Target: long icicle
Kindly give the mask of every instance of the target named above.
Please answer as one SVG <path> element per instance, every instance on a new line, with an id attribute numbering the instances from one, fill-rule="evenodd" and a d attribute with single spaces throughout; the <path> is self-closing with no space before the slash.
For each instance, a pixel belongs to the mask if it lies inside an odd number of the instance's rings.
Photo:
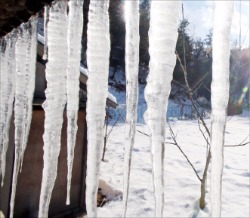
<path id="1" fill-rule="evenodd" d="M 12 187 L 10 205 L 10 217 L 13 217 L 16 190 L 18 175 L 20 169 L 22 165 L 23 157 L 27 145 L 32 115 L 32 105 L 35 83 L 35 75 L 36 53 L 36 46 L 37 42 L 36 38 L 37 34 L 37 17 L 32 17 L 29 22 L 23 24 L 20 28 L 20 32 L 17 39 L 16 46 L 16 72 L 15 81 L 16 85 L 15 90 L 15 121 L 14 119 L 15 126 L 15 148 L 14 167 L 12 181 Z"/>
<path id="2" fill-rule="evenodd" d="M 123 188 L 123 206 L 124 212 L 123 216 L 126 217 L 129 188 L 130 174 L 132 151 L 134 145 L 137 116 L 138 90 L 138 78 L 139 56 L 139 0 L 133 1 L 125 1 L 125 11 L 126 33 L 126 85 L 126 106 L 127 104 L 126 113 L 126 132 L 124 145 L 125 149 L 124 160 L 124 165 Z"/>
<path id="3" fill-rule="evenodd" d="M 86 184 L 86 205 L 88 217 L 97 217 L 97 211 L 96 207 L 97 197 L 97 191 L 99 183 L 99 175 L 102 151 L 104 141 L 103 128 L 105 117 L 105 111 L 106 99 L 108 95 L 108 83 L 109 61 L 110 46 L 109 25 L 109 17 L 108 13 L 109 1 L 90 1 L 89 12 L 88 35 L 88 42 L 87 59 L 89 74 L 88 73 L 87 89 L 88 93 L 87 108 L 88 141 L 87 169 Z"/>
<path id="4" fill-rule="evenodd" d="M 46 101 L 42 104 L 45 111 L 45 128 L 43 137 L 44 143 L 44 164 L 40 197 L 38 217 L 48 217 L 49 205 L 57 174 L 58 157 L 60 152 L 61 144 L 61 132 L 63 121 L 63 113 L 66 101 L 66 83 L 67 61 L 67 13 L 67 1 L 55 1 L 50 8 L 48 27 L 48 61 L 46 65 L 46 72 L 47 88 L 45 92 L 46 96 Z"/>
<path id="5" fill-rule="evenodd" d="M 222 183 L 223 161 L 223 157 L 224 137 L 227 113 L 227 108 L 229 97 L 229 83 L 230 49 L 230 35 L 233 13 L 234 1 L 216 1 L 215 4 L 214 18 L 213 41 L 213 51 L 212 78 L 211 91 L 212 113 L 211 142 L 211 209 L 211 213 L 212 217 L 221 217 L 221 199 Z"/>
<path id="6" fill-rule="evenodd" d="M 80 73 L 79 69 L 81 56 L 81 40 L 83 24 L 83 0 L 69 0 L 69 6 L 68 37 L 68 56 L 67 79 L 67 117 L 68 121 L 67 128 L 67 163 L 68 167 L 67 182 L 67 195 L 66 204 L 69 205 L 70 203 L 70 193 L 72 173 L 73 164 L 74 156 L 74 151 L 76 139 L 77 128 L 77 123 L 79 103 L 79 79 Z"/>
<path id="7" fill-rule="evenodd" d="M 145 89 L 145 97 L 148 108 L 145 114 L 145 119 L 150 131 L 151 153 L 153 173 L 155 204 L 155 217 L 163 217 L 164 201 L 164 145 L 165 137 L 166 115 L 169 94 L 171 89 L 171 82 L 176 61 L 175 50 L 177 39 L 177 33 L 180 9 L 180 1 L 151 1 L 150 24 L 149 37 L 150 71 L 147 80 L 147 85 Z"/>
<path id="8" fill-rule="evenodd" d="M 0 75 L 1 79 L 0 90 L 1 88 L 0 105 L 1 105 L 0 109 L 0 164 L 1 168 L 0 171 L 0 175 L 2 175 L 2 180 L 1 184 L 3 187 L 4 183 L 6 160 L 6 153 L 8 149 L 9 139 L 9 131 L 10 123 L 12 115 L 14 98 L 15 88 L 15 44 L 16 38 L 15 31 L 14 31 L 5 37 L 7 38 L 2 40 L 3 45 L 1 45 L 1 58 L 0 60 L 1 64 Z"/>
<path id="9" fill-rule="evenodd" d="M 25 121 L 24 130 L 26 134 L 23 140 L 21 152 L 20 161 L 21 166 L 20 170 L 22 170 L 22 165 L 23 161 L 24 153 L 26 149 L 28 140 L 28 134 L 30 130 L 30 127 L 32 115 L 33 106 L 32 108 L 33 97 L 35 88 L 35 78 L 36 66 L 37 46 L 37 29 L 38 17 L 34 16 L 30 18 L 28 30 L 30 35 L 29 34 L 30 45 L 26 51 L 26 81 L 26 99 L 25 110 L 24 119 Z"/>

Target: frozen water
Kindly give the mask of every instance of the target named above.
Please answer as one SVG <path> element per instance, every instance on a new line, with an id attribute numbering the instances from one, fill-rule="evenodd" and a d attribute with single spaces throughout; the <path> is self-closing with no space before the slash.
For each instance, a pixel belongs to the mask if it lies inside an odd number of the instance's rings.
<path id="1" fill-rule="evenodd" d="M 79 78 L 80 74 L 79 70 L 81 54 L 81 40 L 83 24 L 83 0 L 70 0 L 69 2 L 69 6 L 68 37 L 68 55 L 67 78 L 67 117 L 68 121 L 67 132 L 67 161 L 68 165 L 67 184 L 67 196 L 66 205 L 70 204 L 70 192 L 72 172 L 73 163 L 74 155 L 74 150 L 76 139 L 77 128 L 77 123 L 79 103 Z"/>
<path id="2" fill-rule="evenodd" d="M 127 106 L 126 115 L 126 132 L 124 144 L 125 149 L 124 160 L 124 177 L 123 181 L 124 183 L 123 192 L 124 216 L 126 216 L 128 196 L 129 191 L 130 171 L 132 153 L 135 137 L 135 131 L 137 119 L 138 90 L 138 81 L 139 59 L 139 0 L 133 1 L 125 1 L 125 8 L 126 30 L 126 66 L 126 108 Z"/>
<path id="3" fill-rule="evenodd" d="M 9 138 L 9 131 L 11 116 L 12 116 L 15 86 L 15 44 L 16 38 L 15 33 L 11 32 L 9 35 L 2 39 L 0 59 L 0 70 L 1 82 L 0 87 L 1 91 L 0 104 L 1 105 L 0 110 L 0 118 L 1 116 L 0 123 L 0 164 L 1 168 L 0 171 L 0 175 L 2 175 L 2 187 L 4 182 L 6 162 L 6 153 L 8 148 Z"/>
<path id="4" fill-rule="evenodd" d="M 44 46 L 44 50 L 43 59 L 46 60 L 47 60 L 48 56 L 48 36 L 47 27 L 49 19 L 49 6 L 45 6 L 44 9 L 44 44 L 43 42 Z"/>
<path id="5" fill-rule="evenodd" d="M 213 69 L 211 89 L 212 115 L 211 140 L 211 153 L 212 157 L 211 162 L 211 217 L 221 217 L 221 199 L 222 183 L 223 161 L 224 163 L 223 157 L 224 137 L 226 120 L 227 116 L 227 107 L 229 96 L 229 88 L 230 44 L 230 35 L 233 13 L 234 1 L 217 1 L 215 4 L 214 18 L 213 39 Z"/>
<path id="6" fill-rule="evenodd" d="M 58 157 L 60 152 L 61 144 L 61 131 L 63 120 L 63 113 L 66 101 L 66 87 L 67 65 L 67 53 L 68 49 L 67 44 L 67 27 L 68 23 L 67 14 L 67 1 L 57 1 L 50 6 L 48 26 L 47 28 L 48 34 L 48 61 L 46 65 L 46 72 L 47 88 L 45 92 L 46 96 L 46 101 L 42 104 L 45 111 L 45 128 L 43 137 L 44 143 L 44 164 L 40 197 L 38 217 L 48 217 L 48 211 L 52 192 L 57 174 Z"/>
<path id="7" fill-rule="evenodd" d="M 35 76 L 36 56 L 37 34 L 37 17 L 31 17 L 30 21 L 24 24 L 22 24 L 18 31 L 15 54 L 16 60 L 15 88 L 15 106 L 14 111 L 15 117 L 14 121 L 15 125 L 15 148 L 14 167 L 12 181 L 12 187 L 10 205 L 10 217 L 13 217 L 16 189 L 18 174 L 22 166 L 23 158 L 25 150 L 27 146 L 28 139 L 32 114 L 32 105 L 35 83 Z"/>
<path id="8" fill-rule="evenodd" d="M 97 217 L 97 211 L 96 206 L 97 198 L 97 191 L 99 183 L 99 175 L 101 158 L 104 140 L 104 133 L 103 129 L 105 117 L 105 113 L 106 99 L 108 95 L 108 84 L 109 62 L 110 45 L 109 26 L 109 17 L 108 13 L 109 1 L 90 1 L 89 12 L 88 35 L 88 48 L 87 52 L 88 74 L 87 88 L 88 94 L 87 107 L 87 111 L 88 139 L 87 171 L 86 182 L 86 205 L 88 217 Z"/>
<path id="9" fill-rule="evenodd" d="M 154 188 L 155 206 L 155 217 L 163 217 L 164 199 L 164 164 L 163 166 L 164 158 L 164 145 L 167 107 L 169 94 L 171 89 L 171 83 L 173 72 L 176 62 L 175 50 L 177 39 L 177 33 L 179 18 L 180 1 L 151 1 L 150 23 L 149 36 L 149 51 L 150 57 L 149 74 L 147 80 L 147 85 L 145 89 L 145 97 L 148 107 L 145 116 L 145 120 L 150 132 L 151 150 L 153 177 Z"/>

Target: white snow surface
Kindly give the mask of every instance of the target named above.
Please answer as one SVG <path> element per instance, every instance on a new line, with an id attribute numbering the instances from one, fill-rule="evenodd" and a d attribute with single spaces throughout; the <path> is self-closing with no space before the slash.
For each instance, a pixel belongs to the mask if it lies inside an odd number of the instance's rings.
<path id="1" fill-rule="evenodd" d="M 223 156 L 224 134 L 226 122 L 228 99 L 229 101 L 229 82 L 230 60 L 230 39 L 231 27 L 233 15 L 234 1 L 217 1 L 215 4 L 214 18 L 213 39 L 213 54 L 212 75 L 211 92 L 212 114 L 211 141 L 211 202 L 212 206 L 211 217 L 220 217 L 221 215 L 222 173 L 223 175 Z"/>
<path id="2" fill-rule="evenodd" d="M 165 199 L 163 216 L 168 218 L 179 217 L 210 217 L 211 208 L 209 194 L 210 196 L 209 183 L 207 181 L 208 187 L 206 195 L 207 207 L 203 210 L 198 210 L 198 200 L 200 196 L 200 183 L 187 161 L 175 145 L 169 144 L 165 144 L 164 176 L 165 182 Z M 250 173 L 249 164 L 250 153 L 249 144 L 241 147 L 226 147 L 224 155 L 225 159 L 223 181 L 222 210 L 221 217 L 250 217 L 249 204 Z M 105 157 L 105 162 L 101 162 L 100 181 L 100 186 L 103 193 L 107 195 L 108 202 L 102 207 L 98 208 L 98 217 L 122 217 L 123 213 L 122 191 L 123 189 L 123 167 L 124 147 L 123 143 L 125 130 L 125 123 L 121 123 L 114 127 L 108 142 Z M 150 152 L 150 141 L 148 137 L 136 131 L 136 137 L 133 152 L 129 198 L 128 204 L 127 217 L 154 217 L 154 204 L 151 161 Z M 177 135 L 177 141 L 201 176 L 204 169 L 206 157 L 206 143 L 201 134 L 196 120 L 179 120 L 177 121 L 171 121 L 170 124 Z M 245 111 L 244 115 L 240 116 L 228 117 L 225 139 L 225 145 L 237 145 L 249 135 L 249 123 L 250 113 Z M 137 129 L 148 134 L 146 125 L 141 124 L 137 124 Z M 165 142 L 172 142 L 167 127 Z M 211 120 L 206 118 L 206 122 L 210 128 Z M 210 180 L 210 171 L 209 169 L 208 180 Z"/>

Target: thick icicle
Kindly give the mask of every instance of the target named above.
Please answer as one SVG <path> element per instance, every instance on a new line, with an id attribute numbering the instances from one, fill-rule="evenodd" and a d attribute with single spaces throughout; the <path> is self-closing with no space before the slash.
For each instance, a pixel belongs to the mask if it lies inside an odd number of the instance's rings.
<path id="1" fill-rule="evenodd" d="M 230 49 L 230 35 L 233 13 L 234 1 L 216 1 L 215 4 L 214 18 L 213 39 L 213 69 L 211 89 L 212 115 L 211 140 L 211 154 L 212 156 L 211 163 L 211 213 L 212 217 L 221 217 L 221 198 L 222 182 L 223 162 L 223 158 L 224 136 L 227 113 L 226 109 L 228 104 L 229 94 L 229 83 Z"/>
<path id="2" fill-rule="evenodd" d="M 168 99 L 171 88 L 171 82 L 174 68 L 176 63 L 175 48 L 177 40 L 177 33 L 180 8 L 180 1 L 151 1 L 150 25 L 149 36 L 150 70 L 147 80 L 147 85 L 145 89 L 145 97 L 148 108 L 145 115 L 145 120 L 149 128 L 151 136 L 150 138 L 151 144 L 151 151 L 154 185 L 155 207 L 155 217 L 163 217 L 164 201 L 164 142 L 165 136 L 166 114 Z"/>
<path id="3" fill-rule="evenodd" d="M 43 59 L 46 60 L 47 60 L 48 56 L 48 36 L 47 27 L 49 19 L 49 6 L 45 6 L 44 9 L 44 50 Z"/>
<path id="4" fill-rule="evenodd" d="M 18 36 L 16 44 L 16 56 L 15 95 L 15 121 L 14 119 L 15 127 L 15 150 L 14 167 L 12 181 L 12 188 L 10 204 L 10 217 L 13 217 L 16 189 L 18 174 L 21 167 L 25 150 L 27 145 L 32 115 L 32 106 L 33 96 L 35 84 L 35 69 L 36 61 L 37 29 L 37 17 L 32 17 L 29 22 L 24 24 L 20 27 Z"/>
<path id="5" fill-rule="evenodd" d="M 15 65 L 15 34 L 16 33 L 12 32 L 2 40 L 0 59 L 1 65 L 0 74 L 1 80 L 0 89 L 1 93 L 0 100 L 0 106 L 1 104 L 0 111 L 0 164 L 1 168 L 0 171 L 0 175 L 2 175 L 2 187 L 4 182 L 6 162 L 6 153 L 8 148 L 9 138 L 9 131 L 10 123 L 12 115 L 15 87 L 15 70 L 16 72 Z"/>
<path id="6" fill-rule="evenodd" d="M 90 1 L 89 12 L 88 35 L 88 42 L 87 59 L 89 74 L 88 73 L 87 89 L 88 93 L 87 108 L 88 141 L 87 169 L 86 186 L 86 205 L 88 217 L 96 217 L 97 215 L 96 205 L 97 199 L 97 191 L 99 183 L 99 174 L 102 150 L 104 141 L 103 128 L 105 117 L 105 111 L 106 99 L 108 96 L 108 82 L 109 60 L 110 45 L 109 32 L 109 17 L 108 13 L 109 1 Z"/>
<path id="7" fill-rule="evenodd" d="M 128 196 L 129 190 L 130 170 L 132 153 L 135 137 L 135 131 L 137 119 L 137 114 L 138 92 L 138 77 L 139 55 L 139 0 L 133 1 L 125 1 L 125 5 L 126 39 L 126 82 L 126 103 L 127 107 L 126 116 L 126 132 L 124 146 L 125 146 L 124 163 L 123 193 L 124 218 L 126 216 Z"/>
<path id="8" fill-rule="evenodd" d="M 57 1 L 50 7 L 48 27 L 48 61 L 46 65 L 46 72 L 47 88 L 45 92 L 46 96 L 46 101 L 42 104 L 45 111 L 45 129 L 43 137 L 44 143 L 44 164 L 40 197 L 39 208 L 39 217 L 48 217 L 48 213 L 51 196 L 57 174 L 58 157 L 60 152 L 61 144 L 61 132 L 63 121 L 63 113 L 66 101 L 66 83 L 67 61 L 67 1 Z"/>
<path id="9" fill-rule="evenodd" d="M 70 191 L 71 183 L 72 171 L 74 156 L 74 150 L 76 139 L 77 128 L 77 123 L 79 103 L 79 80 L 80 72 L 79 70 L 81 54 L 81 40 L 83 24 L 83 0 L 70 0 L 69 2 L 69 6 L 68 37 L 68 56 L 67 79 L 67 117 L 68 121 L 67 132 L 67 161 L 68 165 L 67 184 L 67 196 L 66 205 L 70 204 Z"/>

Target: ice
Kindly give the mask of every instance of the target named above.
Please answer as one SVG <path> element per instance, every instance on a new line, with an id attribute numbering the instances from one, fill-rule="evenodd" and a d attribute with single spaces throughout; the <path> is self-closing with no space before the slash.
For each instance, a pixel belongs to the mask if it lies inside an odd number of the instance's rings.
<path id="1" fill-rule="evenodd" d="M 129 189 L 130 173 L 132 153 L 135 137 L 135 131 L 137 119 L 138 90 L 138 81 L 139 59 L 139 1 L 135 0 L 136 1 L 125 1 L 125 8 L 126 30 L 126 66 L 126 103 L 127 107 L 126 118 L 126 130 L 124 146 L 125 147 L 124 162 L 124 174 L 123 183 L 124 181 L 123 193 L 124 217 L 126 216 L 128 197 Z"/>
<path id="2" fill-rule="evenodd" d="M 88 94 L 87 107 L 87 111 L 88 139 L 87 169 L 86 184 L 86 205 L 88 217 L 97 217 L 97 211 L 96 206 L 97 198 L 97 192 L 99 181 L 99 175 L 101 158 L 104 140 L 104 133 L 103 129 L 105 117 L 105 111 L 106 99 L 108 95 L 108 84 L 109 62 L 110 45 L 109 26 L 109 17 L 108 13 L 109 1 L 90 1 L 89 12 L 88 35 L 88 48 L 87 52 L 88 74 L 87 88 Z"/>
<path id="3" fill-rule="evenodd" d="M 167 107 L 173 73 L 176 62 L 175 50 L 177 38 L 177 32 L 179 19 L 180 5 L 180 1 L 151 1 L 150 23 L 149 36 L 149 51 L 150 57 L 149 74 L 147 80 L 147 85 L 145 89 L 145 97 L 148 107 L 145 116 L 145 121 L 149 128 L 150 134 L 151 152 L 153 175 L 155 206 L 155 217 L 163 217 L 164 199 L 164 145 Z"/>
<path id="4" fill-rule="evenodd" d="M 76 139 L 77 128 L 77 123 L 79 103 L 79 78 L 80 74 L 79 70 L 81 54 L 81 40 L 83 24 L 83 0 L 70 0 L 69 2 L 69 6 L 68 37 L 68 56 L 67 79 L 67 117 L 68 121 L 67 132 L 67 160 L 68 164 L 67 185 L 67 196 L 66 205 L 70 204 L 70 192 L 72 172 L 73 163 L 74 155 L 74 150 Z"/>
<path id="5" fill-rule="evenodd" d="M 230 49 L 230 35 L 233 13 L 234 1 L 219 1 L 215 3 L 214 19 L 213 38 L 213 63 L 212 67 L 213 69 L 211 89 L 212 115 L 211 140 L 211 153 L 212 157 L 211 162 L 211 214 L 212 217 L 221 217 L 221 202 L 222 180 L 223 164 L 224 160 L 223 155 L 224 139 L 225 127 L 227 115 L 226 111 L 229 97 L 229 83 Z"/>
<path id="6" fill-rule="evenodd" d="M 47 60 L 48 56 L 48 36 L 47 27 L 49 19 L 49 6 L 45 6 L 44 9 L 44 44 L 43 42 L 44 46 L 44 50 L 43 59 L 46 60 Z"/>
<path id="7" fill-rule="evenodd" d="M 0 66 L 0 79 L 1 82 L 0 87 L 1 91 L 0 104 L 1 105 L 0 110 L 0 118 L 1 116 L 0 123 L 0 164 L 1 168 L 0 171 L 0 175 L 2 175 L 2 187 L 4 183 L 6 160 L 6 153 L 8 148 L 9 138 L 9 130 L 12 113 L 13 107 L 14 96 L 15 88 L 15 43 L 16 36 L 15 38 L 15 33 L 11 32 L 9 35 L 2 39 L 1 47 Z"/>
<path id="8" fill-rule="evenodd" d="M 88 69 L 82 66 L 80 66 L 80 73 L 87 77 L 88 77 L 89 71 L 88 73 Z M 108 95 L 108 99 L 114 102 L 115 103 L 117 103 L 117 101 L 116 97 L 109 92 Z"/>
<path id="9" fill-rule="evenodd" d="M 46 96 L 46 101 L 42 104 L 45 111 L 45 122 L 44 126 L 45 128 L 43 137 L 44 143 L 44 164 L 40 197 L 38 217 L 48 217 L 48 213 L 51 196 L 57 174 L 58 157 L 60 152 L 61 144 L 61 132 L 63 120 L 63 112 L 65 107 L 66 99 L 67 54 L 68 49 L 67 44 L 67 26 L 68 22 L 67 15 L 67 1 L 56 1 L 50 8 L 48 26 L 48 61 L 46 65 L 46 72 L 47 88 L 45 92 Z"/>
<path id="10" fill-rule="evenodd" d="M 33 16 L 28 23 L 22 24 L 18 31 L 15 53 L 16 61 L 15 88 L 15 98 L 14 111 L 15 117 L 14 121 L 15 125 L 15 146 L 14 167 L 12 181 L 12 187 L 10 205 L 10 217 L 13 217 L 15 198 L 18 175 L 20 168 L 21 170 L 23 159 L 24 153 L 27 145 L 32 115 L 32 105 L 35 83 L 35 76 L 36 56 L 37 34 L 37 17 Z"/>

